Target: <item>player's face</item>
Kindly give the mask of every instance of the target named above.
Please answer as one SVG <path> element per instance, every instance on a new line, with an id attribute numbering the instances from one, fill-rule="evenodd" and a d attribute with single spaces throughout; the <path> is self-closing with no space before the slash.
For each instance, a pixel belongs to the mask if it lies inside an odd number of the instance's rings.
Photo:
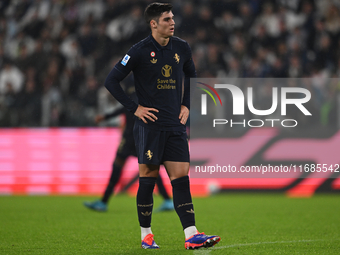
<path id="1" fill-rule="evenodd" d="M 175 22 L 173 18 L 174 16 L 172 12 L 172 11 L 168 12 L 164 12 L 159 18 L 157 25 L 157 33 L 158 33 L 163 37 L 170 37 L 174 35 L 174 28 Z"/>

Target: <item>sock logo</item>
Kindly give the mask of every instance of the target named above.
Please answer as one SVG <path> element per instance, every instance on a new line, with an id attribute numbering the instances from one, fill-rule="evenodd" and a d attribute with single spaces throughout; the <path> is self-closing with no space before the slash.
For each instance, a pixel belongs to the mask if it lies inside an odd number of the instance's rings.
<path id="1" fill-rule="evenodd" d="M 146 211 L 145 213 L 141 212 L 142 215 L 145 216 L 150 216 L 151 214 L 151 212 Z"/>
<path id="2" fill-rule="evenodd" d="M 153 156 L 153 153 L 149 150 L 144 154 L 146 155 L 148 160 L 151 160 Z"/>
<path id="3" fill-rule="evenodd" d="M 192 202 L 188 203 L 187 203 L 179 205 L 176 207 L 178 208 L 189 205 L 192 205 Z"/>
<path id="4" fill-rule="evenodd" d="M 194 214 L 194 210 L 192 209 L 189 211 L 188 209 L 186 212 Z"/>
<path id="5" fill-rule="evenodd" d="M 138 207 L 149 207 L 153 206 L 153 202 L 152 204 L 143 205 L 141 204 L 137 204 Z"/>

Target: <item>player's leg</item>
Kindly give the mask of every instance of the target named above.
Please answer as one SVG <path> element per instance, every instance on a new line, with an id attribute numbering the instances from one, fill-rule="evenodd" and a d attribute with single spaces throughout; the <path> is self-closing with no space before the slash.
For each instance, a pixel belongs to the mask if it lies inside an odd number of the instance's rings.
<path id="1" fill-rule="evenodd" d="M 153 234 L 151 230 L 151 221 L 153 206 L 153 192 L 156 181 L 159 174 L 159 165 L 139 164 L 139 186 L 137 194 L 137 206 L 138 218 L 141 229 L 142 248 L 147 249 L 156 249 L 160 247 L 156 244 L 153 239 Z"/>
<path id="2" fill-rule="evenodd" d="M 189 163 L 185 162 L 179 162 L 165 161 L 164 164 L 167 170 L 173 189 L 173 201 L 175 208 L 176 212 L 179 217 L 184 231 L 185 237 L 185 249 L 194 249 L 212 247 L 220 241 L 220 237 L 213 235 L 209 236 L 198 232 L 195 223 L 195 215 L 190 188 L 190 184 L 188 175 L 189 167 Z"/>
<path id="3" fill-rule="evenodd" d="M 160 195 L 162 196 L 164 200 L 169 200 L 170 198 L 170 197 L 165 187 L 161 176 L 159 175 L 156 182 Z"/>
<path id="4" fill-rule="evenodd" d="M 116 155 L 115 159 L 112 166 L 112 170 L 109 182 L 104 193 L 102 198 L 101 201 L 106 204 L 108 203 L 111 196 L 113 195 L 114 189 L 119 181 L 124 167 L 128 157 L 131 156 L 135 156 L 135 146 L 133 138 L 128 135 L 124 132 L 119 146 Z"/>
<path id="5" fill-rule="evenodd" d="M 126 158 L 122 158 L 118 156 L 117 156 L 113 164 L 112 165 L 112 169 L 110 178 L 104 193 L 101 199 L 91 202 L 84 202 L 84 206 L 88 208 L 93 210 L 102 212 L 107 211 L 107 205 L 111 196 L 113 195 L 113 192 L 116 185 L 118 183 L 121 176 L 122 170 L 125 164 L 126 160 Z"/>
<path id="6" fill-rule="evenodd" d="M 186 238 L 193 235 L 197 233 L 197 230 L 195 226 L 195 218 L 194 211 L 190 189 L 189 177 L 188 176 L 189 166 L 189 162 L 181 162 L 165 161 L 164 165 L 170 178 L 173 191 L 173 201 L 176 212 L 180 219 Z"/>
<path id="7" fill-rule="evenodd" d="M 113 165 L 112 166 L 112 170 L 108 185 L 107 186 L 102 198 L 101 201 L 106 204 L 108 203 L 111 196 L 113 195 L 115 186 L 116 186 L 120 179 L 122 172 L 124 166 L 126 162 L 126 158 L 121 157 L 117 156 L 114 161 Z"/>
<path id="8" fill-rule="evenodd" d="M 156 181 L 159 174 L 159 168 L 161 161 L 161 155 L 163 155 L 163 150 L 161 145 L 164 144 L 164 139 L 161 138 L 161 131 L 151 130 L 135 123 L 134 130 L 134 136 L 139 166 L 139 186 L 137 194 L 137 207 L 138 217 L 141 229 L 142 248 L 151 249 L 159 248 L 153 239 L 153 235 L 151 229 L 151 220 L 153 205 L 153 192 Z"/>
<path id="9" fill-rule="evenodd" d="M 116 155 L 115 159 L 112 165 L 111 175 L 109 181 L 107 185 L 104 193 L 101 199 L 91 202 L 84 202 L 84 206 L 88 208 L 96 211 L 103 212 L 107 211 L 107 205 L 111 196 L 112 196 L 115 187 L 119 181 L 122 173 L 123 168 L 127 159 L 131 154 L 131 149 L 132 147 L 134 152 L 134 141 L 127 137 L 123 135 L 119 146 Z"/>
<path id="10" fill-rule="evenodd" d="M 162 196 L 164 200 L 160 206 L 155 210 L 155 212 L 168 211 L 174 210 L 174 207 L 173 202 L 165 188 L 163 181 L 161 176 L 159 175 L 156 182 L 160 195 Z"/>
<path id="11" fill-rule="evenodd" d="M 203 233 L 198 232 L 195 225 L 195 215 L 190 188 L 189 176 L 188 176 L 190 164 L 189 163 L 189 150 L 187 140 L 187 136 L 185 132 L 170 132 L 168 138 L 163 157 L 164 162 L 163 162 L 169 176 L 173 189 L 173 200 L 176 212 L 180 219 L 184 232 L 186 241 L 185 242 L 185 249 L 195 249 L 203 247 L 211 247 L 220 241 L 220 237 L 216 236 L 208 236 Z"/>
<path id="12" fill-rule="evenodd" d="M 164 161 L 163 163 L 165 167 L 171 182 L 173 194 L 173 201 L 176 212 L 180 219 L 186 238 L 193 235 L 197 233 L 197 230 L 195 226 L 195 218 L 194 211 L 190 189 L 189 178 L 188 176 L 190 164 L 189 163 L 189 149 L 187 141 L 187 137 L 185 132 L 168 132 L 168 137 L 166 146 L 163 157 Z"/>

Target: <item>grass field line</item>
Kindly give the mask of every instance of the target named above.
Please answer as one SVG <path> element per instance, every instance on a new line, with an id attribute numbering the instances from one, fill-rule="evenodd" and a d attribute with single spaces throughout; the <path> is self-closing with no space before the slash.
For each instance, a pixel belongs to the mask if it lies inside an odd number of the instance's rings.
<path id="1" fill-rule="evenodd" d="M 209 250 L 196 250 L 195 249 L 194 254 L 208 254 L 213 250 L 225 249 L 229 248 L 247 246 L 257 245 L 268 244 L 281 244 L 294 243 L 311 242 L 328 241 L 330 240 L 322 239 L 317 239 L 315 240 L 301 240 L 283 241 L 264 242 L 249 243 L 241 244 L 235 244 L 231 245 L 221 246 L 214 247 Z"/>

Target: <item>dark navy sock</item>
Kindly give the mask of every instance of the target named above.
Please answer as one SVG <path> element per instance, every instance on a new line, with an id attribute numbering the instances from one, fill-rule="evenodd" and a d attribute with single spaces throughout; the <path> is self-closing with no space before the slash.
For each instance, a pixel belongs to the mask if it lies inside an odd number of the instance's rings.
<path id="1" fill-rule="evenodd" d="M 153 206 L 153 192 L 156 181 L 157 178 L 153 177 L 140 177 L 139 180 L 139 186 L 137 194 L 137 206 L 138 216 L 139 222 L 141 227 L 147 228 L 151 226 L 151 217 Z"/>
<path id="2" fill-rule="evenodd" d="M 194 210 L 190 190 L 189 177 L 185 176 L 171 181 L 171 182 L 173 189 L 173 201 L 175 209 L 179 217 L 182 224 L 183 228 L 184 229 L 191 226 L 195 226 L 195 219 Z"/>

